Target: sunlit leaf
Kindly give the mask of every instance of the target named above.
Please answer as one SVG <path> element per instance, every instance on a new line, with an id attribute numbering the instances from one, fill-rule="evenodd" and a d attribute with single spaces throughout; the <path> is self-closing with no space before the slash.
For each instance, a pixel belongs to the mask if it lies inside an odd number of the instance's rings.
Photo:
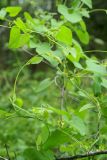
<path id="1" fill-rule="evenodd" d="M 55 53 L 51 50 L 51 46 L 47 43 L 42 43 L 38 44 L 38 45 L 36 49 L 37 53 L 42 56 L 42 57 L 48 61 L 54 66 L 56 67 L 60 62 L 61 64 L 61 62 L 60 58 L 53 54 Z"/>
<path id="2" fill-rule="evenodd" d="M 8 12 L 10 17 L 14 17 L 17 16 L 22 9 L 21 7 L 14 6 L 12 7 L 6 7 L 6 12 Z"/>
<path id="3" fill-rule="evenodd" d="M 74 11 L 73 9 L 71 13 L 69 13 L 68 9 L 65 5 L 61 5 L 61 3 L 58 7 L 59 14 L 60 12 L 65 18 L 66 19 L 72 23 L 76 23 L 82 20 L 82 17 L 79 11 L 78 10 Z"/>
<path id="4" fill-rule="evenodd" d="M 13 26 L 10 32 L 9 46 L 9 48 L 18 48 L 19 47 L 20 39 L 20 29 L 15 26 Z"/>
<path id="5" fill-rule="evenodd" d="M 27 65 L 32 64 L 40 64 L 38 63 L 42 62 L 43 58 L 38 56 L 36 56 L 32 57 L 28 62 Z"/>
<path id="6" fill-rule="evenodd" d="M 56 38 L 57 40 L 62 42 L 68 45 L 71 45 L 72 43 L 72 34 L 71 30 L 67 27 L 65 26 L 61 26 L 59 29 L 59 30 L 56 35 Z"/>
<path id="7" fill-rule="evenodd" d="M 25 34 L 27 31 L 27 29 L 25 23 L 20 19 L 22 18 L 17 18 L 14 22 L 18 28 L 24 32 Z"/>
<path id="8" fill-rule="evenodd" d="M 27 45 L 28 40 L 29 42 L 30 36 L 28 33 L 22 34 L 20 33 L 20 29 L 15 26 L 13 26 L 10 32 L 9 44 L 9 48 L 12 48 L 13 49 L 21 47 L 25 45 L 26 43 Z"/>
<path id="9" fill-rule="evenodd" d="M 93 60 L 90 59 L 86 61 L 87 66 L 87 70 L 93 72 L 93 73 L 97 73 L 103 75 L 107 74 L 107 72 L 105 66 L 100 65 L 99 63 Z"/>

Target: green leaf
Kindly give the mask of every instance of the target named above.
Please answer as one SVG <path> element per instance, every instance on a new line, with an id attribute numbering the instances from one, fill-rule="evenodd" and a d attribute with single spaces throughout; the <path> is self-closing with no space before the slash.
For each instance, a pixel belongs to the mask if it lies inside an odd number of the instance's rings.
<path id="1" fill-rule="evenodd" d="M 38 93 L 44 90 L 49 87 L 52 83 L 53 81 L 50 80 L 50 78 L 48 78 L 46 79 L 39 83 L 39 84 L 35 90 L 36 93 Z"/>
<path id="2" fill-rule="evenodd" d="M 76 23 L 82 20 L 82 15 L 81 17 L 80 11 L 76 10 L 77 11 L 73 10 L 71 11 L 73 12 L 69 13 L 68 8 L 64 5 L 60 5 L 62 4 L 58 5 L 58 9 L 59 13 L 63 15 L 65 18 L 66 19 L 72 23 Z"/>
<path id="3" fill-rule="evenodd" d="M 89 35 L 87 31 L 86 25 L 85 25 L 84 21 L 80 21 L 78 25 L 79 26 L 74 26 L 74 30 L 76 33 L 76 34 L 82 43 L 87 44 L 89 43 Z"/>
<path id="4" fill-rule="evenodd" d="M 99 64 L 98 65 L 98 61 L 90 60 L 91 59 L 87 60 L 86 59 L 87 68 L 85 68 L 89 71 L 94 72 L 92 73 L 97 73 L 103 75 L 107 74 L 107 72 L 105 66 L 103 66 Z"/>
<path id="5" fill-rule="evenodd" d="M 43 58 L 38 56 L 36 56 L 32 57 L 28 62 L 27 65 L 32 64 L 40 64 L 38 63 L 42 62 Z"/>
<path id="6" fill-rule="evenodd" d="M 9 48 L 13 49 L 18 48 L 23 46 L 29 41 L 30 37 L 31 36 L 27 33 L 23 34 L 20 33 L 20 29 L 15 26 L 14 25 L 11 29 L 10 33 L 9 44 Z"/>
<path id="7" fill-rule="evenodd" d="M 87 129 L 82 119 L 81 118 L 76 116 L 72 116 L 72 120 L 71 123 L 72 121 L 72 126 L 83 136 L 87 133 Z"/>
<path id="8" fill-rule="evenodd" d="M 95 96 L 97 96 L 101 95 L 101 81 L 102 81 L 100 76 L 96 75 L 92 78 L 94 79 L 92 87 L 93 91 Z"/>
<path id="9" fill-rule="evenodd" d="M 55 67 L 60 63 L 61 63 L 61 61 L 59 57 L 54 54 L 54 51 L 51 50 L 51 46 L 47 43 L 42 43 L 38 44 L 38 45 L 36 49 L 37 53 L 47 60 L 48 61 Z"/>
<path id="10" fill-rule="evenodd" d="M 85 92 L 81 91 L 79 91 L 78 94 L 82 97 L 87 98 L 87 96 Z"/>
<path id="11" fill-rule="evenodd" d="M 103 78 L 102 79 L 101 85 L 106 88 L 107 88 L 107 79 Z"/>
<path id="12" fill-rule="evenodd" d="M 47 140 L 49 136 L 50 133 L 48 127 L 49 126 L 43 125 L 41 129 L 40 128 L 40 132 L 36 140 L 36 142 L 37 146 L 43 145 Z M 41 146 L 41 147 L 42 147 L 43 146 Z"/>
<path id="13" fill-rule="evenodd" d="M 92 8 L 92 0 L 80 0 L 90 8 Z"/>
<path id="14" fill-rule="evenodd" d="M 76 33 L 80 40 L 83 44 L 88 44 L 89 42 L 89 35 L 87 31 L 83 31 L 79 29 L 78 30 L 77 28 Z"/>
<path id="15" fill-rule="evenodd" d="M 75 62 L 74 61 L 78 62 L 80 57 L 79 52 L 75 49 L 77 48 L 73 48 L 73 47 L 69 49 L 69 55 L 67 57 L 71 62 Z"/>
<path id="16" fill-rule="evenodd" d="M 24 32 L 25 34 L 27 32 L 27 28 L 25 24 L 21 19 L 22 18 L 17 18 L 14 22 L 18 28 Z"/>
<path id="17" fill-rule="evenodd" d="M 61 110 L 54 107 L 49 106 L 48 108 L 47 106 L 47 110 L 49 110 L 59 115 L 64 115 L 68 117 L 69 118 L 72 116 L 67 112 L 65 110 Z"/>
<path id="18" fill-rule="evenodd" d="M 6 7 L 6 12 L 8 12 L 10 17 L 14 17 L 17 16 L 22 9 L 21 7 L 14 6 L 12 7 Z"/>
<path id="19" fill-rule="evenodd" d="M 94 106 L 90 103 L 89 103 L 80 108 L 79 112 L 81 112 L 88 109 L 96 107 Z"/>
<path id="20" fill-rule="evenodd" d="M 18 48 L 19 47 L 21 47 L 28 43 L 30 39 L 30 34 L 26 33 L 24 34 L 20 34 L 20 39 Z"/>
<path id="21" fill-rule="evenodd" d="M 30 39 L 29 44 L 28 43 L 29 48 L 34 48 L 38 47 L 37 41 L 36 37 L 35 39 Z"/>
<path id="22" fill-rule="evenodd" d="M 72 34 L 71 30 L 67 27 L 65 26 L 61 26 L 59 29 L 59 30 L 56 35 L 55 37 L 57 40 L 62 42 L 68 45 L 72 45 Z"/>
<path id="23" fill-rule="evenodd" d="M 62 144 L 67 143 L 69 140 L 70 142 L 70 137 L 62 130 L 63 131 L 56 129 L 58 130 L 53 131 L 44 145 L 43 148 L 47 150 L 48 149 L 56 148 Z"/>
<path id="24" fill-rule="evenodd" d="M 73 40 L 73 47 L 69 47 L 68 46 L 67 51 L 69 54 L 68 53 L 67 57 L 70 61 L 74 63 L 74 62 L 78 62 L 83 55 L 83 52 L 81 47 L 77 41 Z"/>
<path id="25" fill-rule="evenodd" d="M 19 47 L 20 37 L 20 29 L 15 26 L 14 25 L 11 29 L 10 33 L 9 44 L 9 48 L 18 48 Z"/>
<path id="26" fill-rule="evenodd" d="M 73 62 L 73 63 L 76 68 L 83 69 L 82 65 L 78 62 Z"/>
<path id="27" fill-rule="evenodd" d="M 0 20 L 4 20 L 6 15 L 6 11 L 5 8 L 2 8 L 0 11 Z"/>
<path id="28" fill-rule="evenodd" d="M 30 14 L 28 12 L 24 12 L 24 14 L 26 21 L 30 21 L 30 22 L 34 23 L 34 21 Z"/>
<path id="29" fill-rule="evenodd" d="M 81 11 L 80 12 L 83 17 L 89 18 L 90 17 L 89 12 L 86 8 L 81 8 Z"/>
<path id="30" fill-rule="evenodd" d="M 29 159 L 34 160 L 55 160 L 54 156 L 52 152 L 48 150 L 49 151 L 37 151 L 37 149 L 35 148 L 27 148 L 24 152 L 23 154 L 24 160 L 31 160 Z"/>

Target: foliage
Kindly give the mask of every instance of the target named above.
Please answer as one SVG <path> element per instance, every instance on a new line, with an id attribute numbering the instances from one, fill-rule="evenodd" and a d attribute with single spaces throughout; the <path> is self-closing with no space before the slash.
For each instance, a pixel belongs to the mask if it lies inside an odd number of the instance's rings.
<path id="1" fill-rule="evenodd" d="M 4 130 L 9 130 L 6 132 L 0 130 L 0 136 L 4 142 L 10 144 L 11 148 L 10 155 L 13 159 L 15 151 L 18 160 L 36 159 L 41 160 L 53 160 L 60 157 L 67 157 L 79 153 L 84 153 L 95 150 L 104 150 L 106 145 L 106 133 L 107 129 L 106 124 L 106 94 L 107 82 L 106 77 L 107 73 L 106 66 L 106 61 L 101 61 L 95 56 L 87 56 L 89 51 L 84 51 L 85 45 L 89 45 L 90 37 L 84 19 L 85 18 L 90 18 L 90 14 L 92 11 L 92 0 L 74 0 L 69 7 L 64 3 L 59 3 L 57 7 L 57 12 L 54 14 L 50 12 L 39 11 L 32 16 L 29 12 L 24 12 L 20 17 L 20 12 L 22 11 L 21 7 L 16 6 L 3 8 L 0 12 L 0 19 L 6 21 L 8 17 L 9 22 L 7 27 L 10 28 L 10 32 L 8 48 L 14 52 L 18 49 L 23 49 L 28 53 L 33 56 L 22 65 L 16 76 L 13 89 L 9 88 L 10 91 L 8 96 L 10 100 L 6 106 L 7 107 L 3 107 L 5 99 L 1 100 L 0 118 L 2 118 L 1 127 L 5 124 Z M 27 68 L 31 65 L 39 65 L 44 63 L 51 69 L 36 73 L 30 73 L 31 78 L 28 77 Z M 4 150 L 0 153 L 4 156 Z M 8 91 L 4 89 L 4 94 Z M 99 160 L 103 157 L 99 155 Z M 13 120 L 15 117 L 16 121 Z"/>

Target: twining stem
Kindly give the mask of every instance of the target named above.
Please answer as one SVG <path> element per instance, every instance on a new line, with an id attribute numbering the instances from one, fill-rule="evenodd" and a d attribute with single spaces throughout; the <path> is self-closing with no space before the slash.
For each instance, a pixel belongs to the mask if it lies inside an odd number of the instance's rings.
<path id="1" fill-rule="evenodd" d="M 88 12 L 90 13 L 99 12 L 103 12 L 107 13 L 107 10 L 105 9 L 94 9 Z"/>
<path id="2" fill-rule="evenodd" d="M 61 104 L 60 109 L 63 110 L 64 108 L 64 95 L 65 91 L 64 86 L 62 86 L 61 91 Z M 62 115 L 61 117 L 61 122 L 62 120 Z"/>
<path id="3" fill-rule="evenodd" d="M 86 53 L 91 53 L 96 52 L 107 53 L 107 50 L 89 50 L 87 51 L 83 51 Z"/>
<path id="4" fill-rule="evenodd" d="M 24 67 L 28 64 L 27 63 L 22 66 L 17 74 L 14 84 L 13 93 L 13 101 L 17 100 L 16 99 L 16 87 L 19 76 Z"/>

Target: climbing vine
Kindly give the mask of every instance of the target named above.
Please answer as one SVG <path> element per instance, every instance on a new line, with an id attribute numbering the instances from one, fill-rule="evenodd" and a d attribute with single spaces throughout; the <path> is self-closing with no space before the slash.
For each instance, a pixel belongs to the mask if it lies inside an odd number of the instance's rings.
<path id="1" fill-rule="evenodd" d="M 23 64 L 20 68 L 15 79 L 12 95 L 10 96 L 10 100 L 13 110 L 4 116 L 9 117 L 16 116 L 34 119 L 38 125 L 37 129 L 38 133 L 36 136 L 36 144 L 25 149 L 23 153 L 23 159 L 27 160 L 32 159 L 43 160 L 66 159 L 74 159 L 88 157 L 107 153 L 105 146 L 102 142 L 107 139 L 103 136 L 102 125 L 106 126 L 106 121 L 104 121 L 104 109 L 107 85 L 107 78 L 106 61 L 100 61 L 94 53 L 99 52 L 103 53 L 107 51 L 89 50 L 85 50 L 91 39 L 91 37 L 87 31 L 87 27 L 85 23 L 85 19 L 89 20 L 91 12 L 102 11 L 107 12 L 105 9 L 92 9 L 92 0 L 73 0 L 70 6 L 67 6 L 66 1 L 63 3 L 57 3 L 57 11 L 54 13 L 43 11 L 38 11 L 33 15 L 27 12 L 23 12 L 22 8 L 18 6 L 9 6 L 0 10 L 0 19 L 6 21 L 8 25 L 5 26 L 1 25 L 3 27 L 9 28 L 10 32 L 8 47 L 11 50 L 16 50 L 21 49 L 22 53 L 24 51 L 29 54 L 31 58 L 25 62 Z M 24 103 L 23 98 L 18 96 L 18 80 L 20 79 L 20 75 L 23 70 L 30 65 L 39 65 L 43 63 L 45 65 L 50 67 L 53 72 L 53 75 L 39 82 L 35 90 L 35 95 L 40 94 L 52 86 L 55 88 L 48 94 L 52 94 L 51 92 L 56 92 L 59 98 L 56 101 L 56 106 L 49 103 L 40 102 L 40 106 L 32 106 L 32 108 L 26 109 L 23 104 Z M 89 55 L 92 52 L 94 56 Z M 22 12 L 22 16 L 20 16 L 20 12 Z M 35 86 L 29 86 L 33 88 Z"/>

